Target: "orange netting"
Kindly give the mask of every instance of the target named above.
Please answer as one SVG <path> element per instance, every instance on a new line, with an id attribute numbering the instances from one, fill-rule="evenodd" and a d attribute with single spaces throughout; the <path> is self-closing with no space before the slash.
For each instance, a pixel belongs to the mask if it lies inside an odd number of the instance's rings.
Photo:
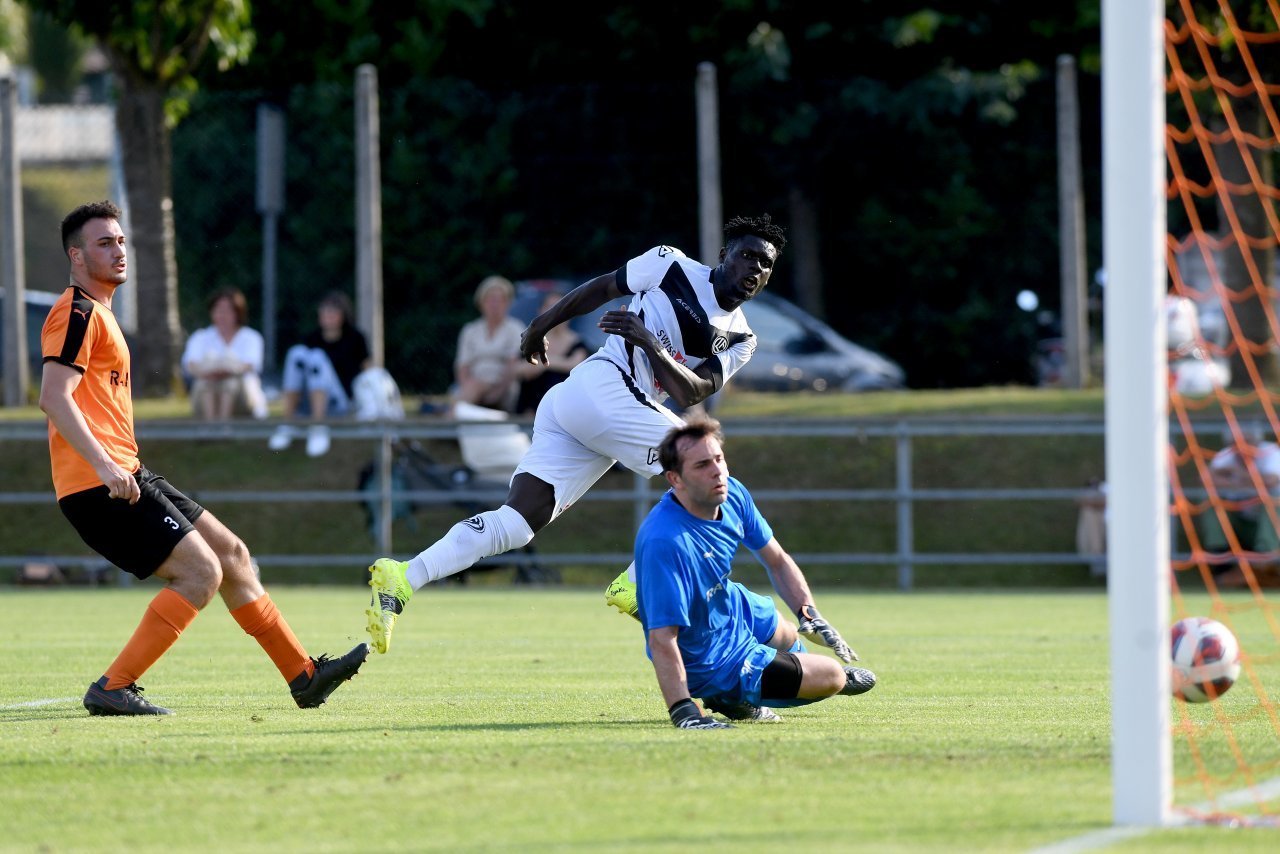
<path id="1" fill-rule="evenodd" d="M 1171 511 L 1175 538 L 1172 583 L 1174 620 L 1193 615 L 1210 616 L 1232 629 L 1240 643 L 1242 670 L 1235 686 L 1215 702 L 1174 704 L 1175 800 L 1187 812 L 1206 821 L 1274 824 L 1280 812 L 1276 781 L 1280 774 L 1280 713 L 1269 693 L 1280 683 L 1280 535 L 1280 446 L 1274 442 L 1279 430 L 1280 375 L 1275 344 L 1280 338 L 1273 259 L 1280 240 L 1279 192 L 1270 159 L 1280 147 L 1280 1 L 1216 1 L 1171 0 L 1165 30 L 1169 119 L 1165 139 L 1170 231 L 1166 243 L 1171 318 L 1179 301 L 1195 305 L 1189 337 L 1170 351 L 1170 413 L 1175 424 L 1170 443 Z"/>

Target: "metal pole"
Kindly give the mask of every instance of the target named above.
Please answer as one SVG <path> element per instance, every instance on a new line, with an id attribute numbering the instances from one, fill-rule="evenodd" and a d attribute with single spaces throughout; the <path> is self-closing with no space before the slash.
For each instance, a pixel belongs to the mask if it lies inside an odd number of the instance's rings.
<path id="1" fill-rule="evenodd" d="M 275 213 L 265 213 L 262 217 L 263 254 L 262 259 L 262 331 L 264 348 L 263 375 L 274 381 L 278 374 L 277 353 L 277 295 L 278 291 L 277 268 L 277 249 L 278 219 Z"/>
<path id="2" fill-rule="evenodd" d="M 1105 0 L 1103 7 L 1104 250 L 1105 258 L 1106 459 L 1109 488 L 1108 587 L 1111 671 L 1113 819 L 1116 825 L 1161 826 L 1169 820 L 1172 800 L 1172 757 L 1170 732 L 1168 447 L 1166 333 L 1162 310 L 1165 282 L 1166 199 L 1165 176 L 1164 0 Z"/>
<path id="3" fill-rule="evenodd" d="M 896 489 L 898 496 L 896 501 L 897 521 L 898 585 L 900 590 L 909 590 L 913 588 L 913 542 L 914 538 L 912 504 L 912 443 L 904 422 L 899 422 L 896 440 Z"/>
<path id="4" fill-rule="evenodd" d="M 698 181 L 699 195 L 699 243 L 700 261 L 714 267 L 718 262 L 719 250 L 722 246 L 722 230 L 723 222 L 720 171 L 720 144 L 718 126 L 717 74 L 715 64 L 704 62 L 697 66 L 695 93 L 697 120 Z"/>
<path id="5" fill-rule="evenodd" d="M 356 301 L 357 324 L 368 338 L 372 364 L 379 366 L 384 365 L 381 198 L 380 189 L 380 133 L 377 71 L 373 65 L 366 64 L 359 67 L 356 74 L 356 111 L 355 122 L 356 144 Z"/>
<path id="6" fill-rule="evenodd" d="M 261 102 L 257 110 L 257 170 L 256 207 L 262 218 L 263 251 L 262 260 L 262 331 L 264 347 L 263 376 L 273 381 L 277 376 L 277 246 L 278 220 L 285 207 L 285 122 L 283 109 L 275 105 Z"/>
<path id="7" fill-rule="evenodd" d="M 0 233 L 10 249 L 0 256 L 0 282 L 4 295 L 4 347 L 3 351 L 4 403 L 7 408 L 26 405 L 30 379 L 27 355 L 25 312 L 25 275 L 23 251 L 24 241 L 19 163 L 16 145 L 17 86 L 14 77 L 0 76 Z"/>
<path id="8" fill-rule="evenodd" d="M 379 444 L 379 511 L 377 515 L 378 524 L 376 533 L 380 555 L 387 556 L 392 555 L 393 499 L 392 492 L 394 488 L 392 472 L 393 452 L 393 437 L 391 428 L 384 424 Z"/>
<path id="9" fill-rule="evenodd" d="M 1076 389 L 1085 387 L 1089 378 L 1088 352 L 1089 344 L 1086 299 L 1084 212 L 1081 166 L 1079 116 L 1075 62 L 1071 56 L 1063 55 L 1057 59 L 1057 107 L 1061 312 L 1066 361 L 1063 378 L 1064 387 Z"/>

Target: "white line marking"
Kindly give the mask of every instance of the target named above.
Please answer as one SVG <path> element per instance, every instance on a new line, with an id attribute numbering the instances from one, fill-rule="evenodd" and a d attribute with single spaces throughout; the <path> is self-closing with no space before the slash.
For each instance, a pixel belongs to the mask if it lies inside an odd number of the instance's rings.
<path id="1" fill-rule="evenodd" d="M 50 698 L 0 706 L 0 711 L 39 707 L 74 702 L 80 698 L 71 697 L 69 698 Z"/>
<path id="2" fill-rule="evenodd" d="M 1158 830 L 1202 824 L 1192 816 L 1176 813 L 1164 827 L 1142 827 L 1134 826 L 1112 827 L 1090 832 L 1061 842 L 1034 849 L 1030 854 L 1070 854 L 1101 849 Z M 1258 783 L 1254 786 L 1230 792 L 1213 801 L 1207 801 L 1191 806 L 1190 810 L 1200 813 L 1212 813 L 1227 808 L 1243 806 L 1280 797 L 1280 777 Z"/>

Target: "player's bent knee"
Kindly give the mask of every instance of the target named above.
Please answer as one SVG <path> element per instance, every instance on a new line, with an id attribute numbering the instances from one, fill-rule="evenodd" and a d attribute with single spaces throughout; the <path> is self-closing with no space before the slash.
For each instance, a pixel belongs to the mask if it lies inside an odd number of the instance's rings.
<path id="1" fill-rule="evenodd" d="M 214 598 L 223 582 L 223 571 L 217 557 L 207 543 L 195 533 L 183 538 L 174 550 L 156 573 L 158 577 L 168 580 L 173 588 L 198 608 L 202 608 Z"/>
<path id="2" fill-rule="evenodd" d="M 846 683 L 846 674 L 839 662 L 825 656 L 808 653 L 800 653 L 795 656 L 800 660 L 802 671 L 802 680 L 798 696 L 807 699 L 819 699 L 837 695 Z"/>
<path id="3" fill-rule="evenodd" d="M 247 545 L 238 537 L 232 536 L 229 541 L 221 546 L 218 555 L 218 560 L 225 574 L 237 569 L 246 568 L 252 575 L 252 566 Z"/>

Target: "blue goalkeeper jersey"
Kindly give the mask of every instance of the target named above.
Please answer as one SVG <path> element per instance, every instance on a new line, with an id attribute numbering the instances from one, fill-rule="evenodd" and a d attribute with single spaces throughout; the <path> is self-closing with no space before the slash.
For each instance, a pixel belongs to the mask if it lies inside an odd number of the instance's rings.
<path id="1" fill-rule="evenodd" d="M 640 526 L 635 547 L 638 613 L 644 631 L 669 626 L 679 627 L 678 640 L 692 696 L 705 696 L 735 690 L 743 660 L 756 643 L 746 617 L 751 611 L 742 586 L 730 580 L 732 560 L 741 543 L 754 551 L 768 545 L 774 534 L 742 482 L 729 477 L 727 500 L 720 507 L 720 518 L 711 522 L 695 517 L 676 501 L 673 492 L 666 493 Z"/>

